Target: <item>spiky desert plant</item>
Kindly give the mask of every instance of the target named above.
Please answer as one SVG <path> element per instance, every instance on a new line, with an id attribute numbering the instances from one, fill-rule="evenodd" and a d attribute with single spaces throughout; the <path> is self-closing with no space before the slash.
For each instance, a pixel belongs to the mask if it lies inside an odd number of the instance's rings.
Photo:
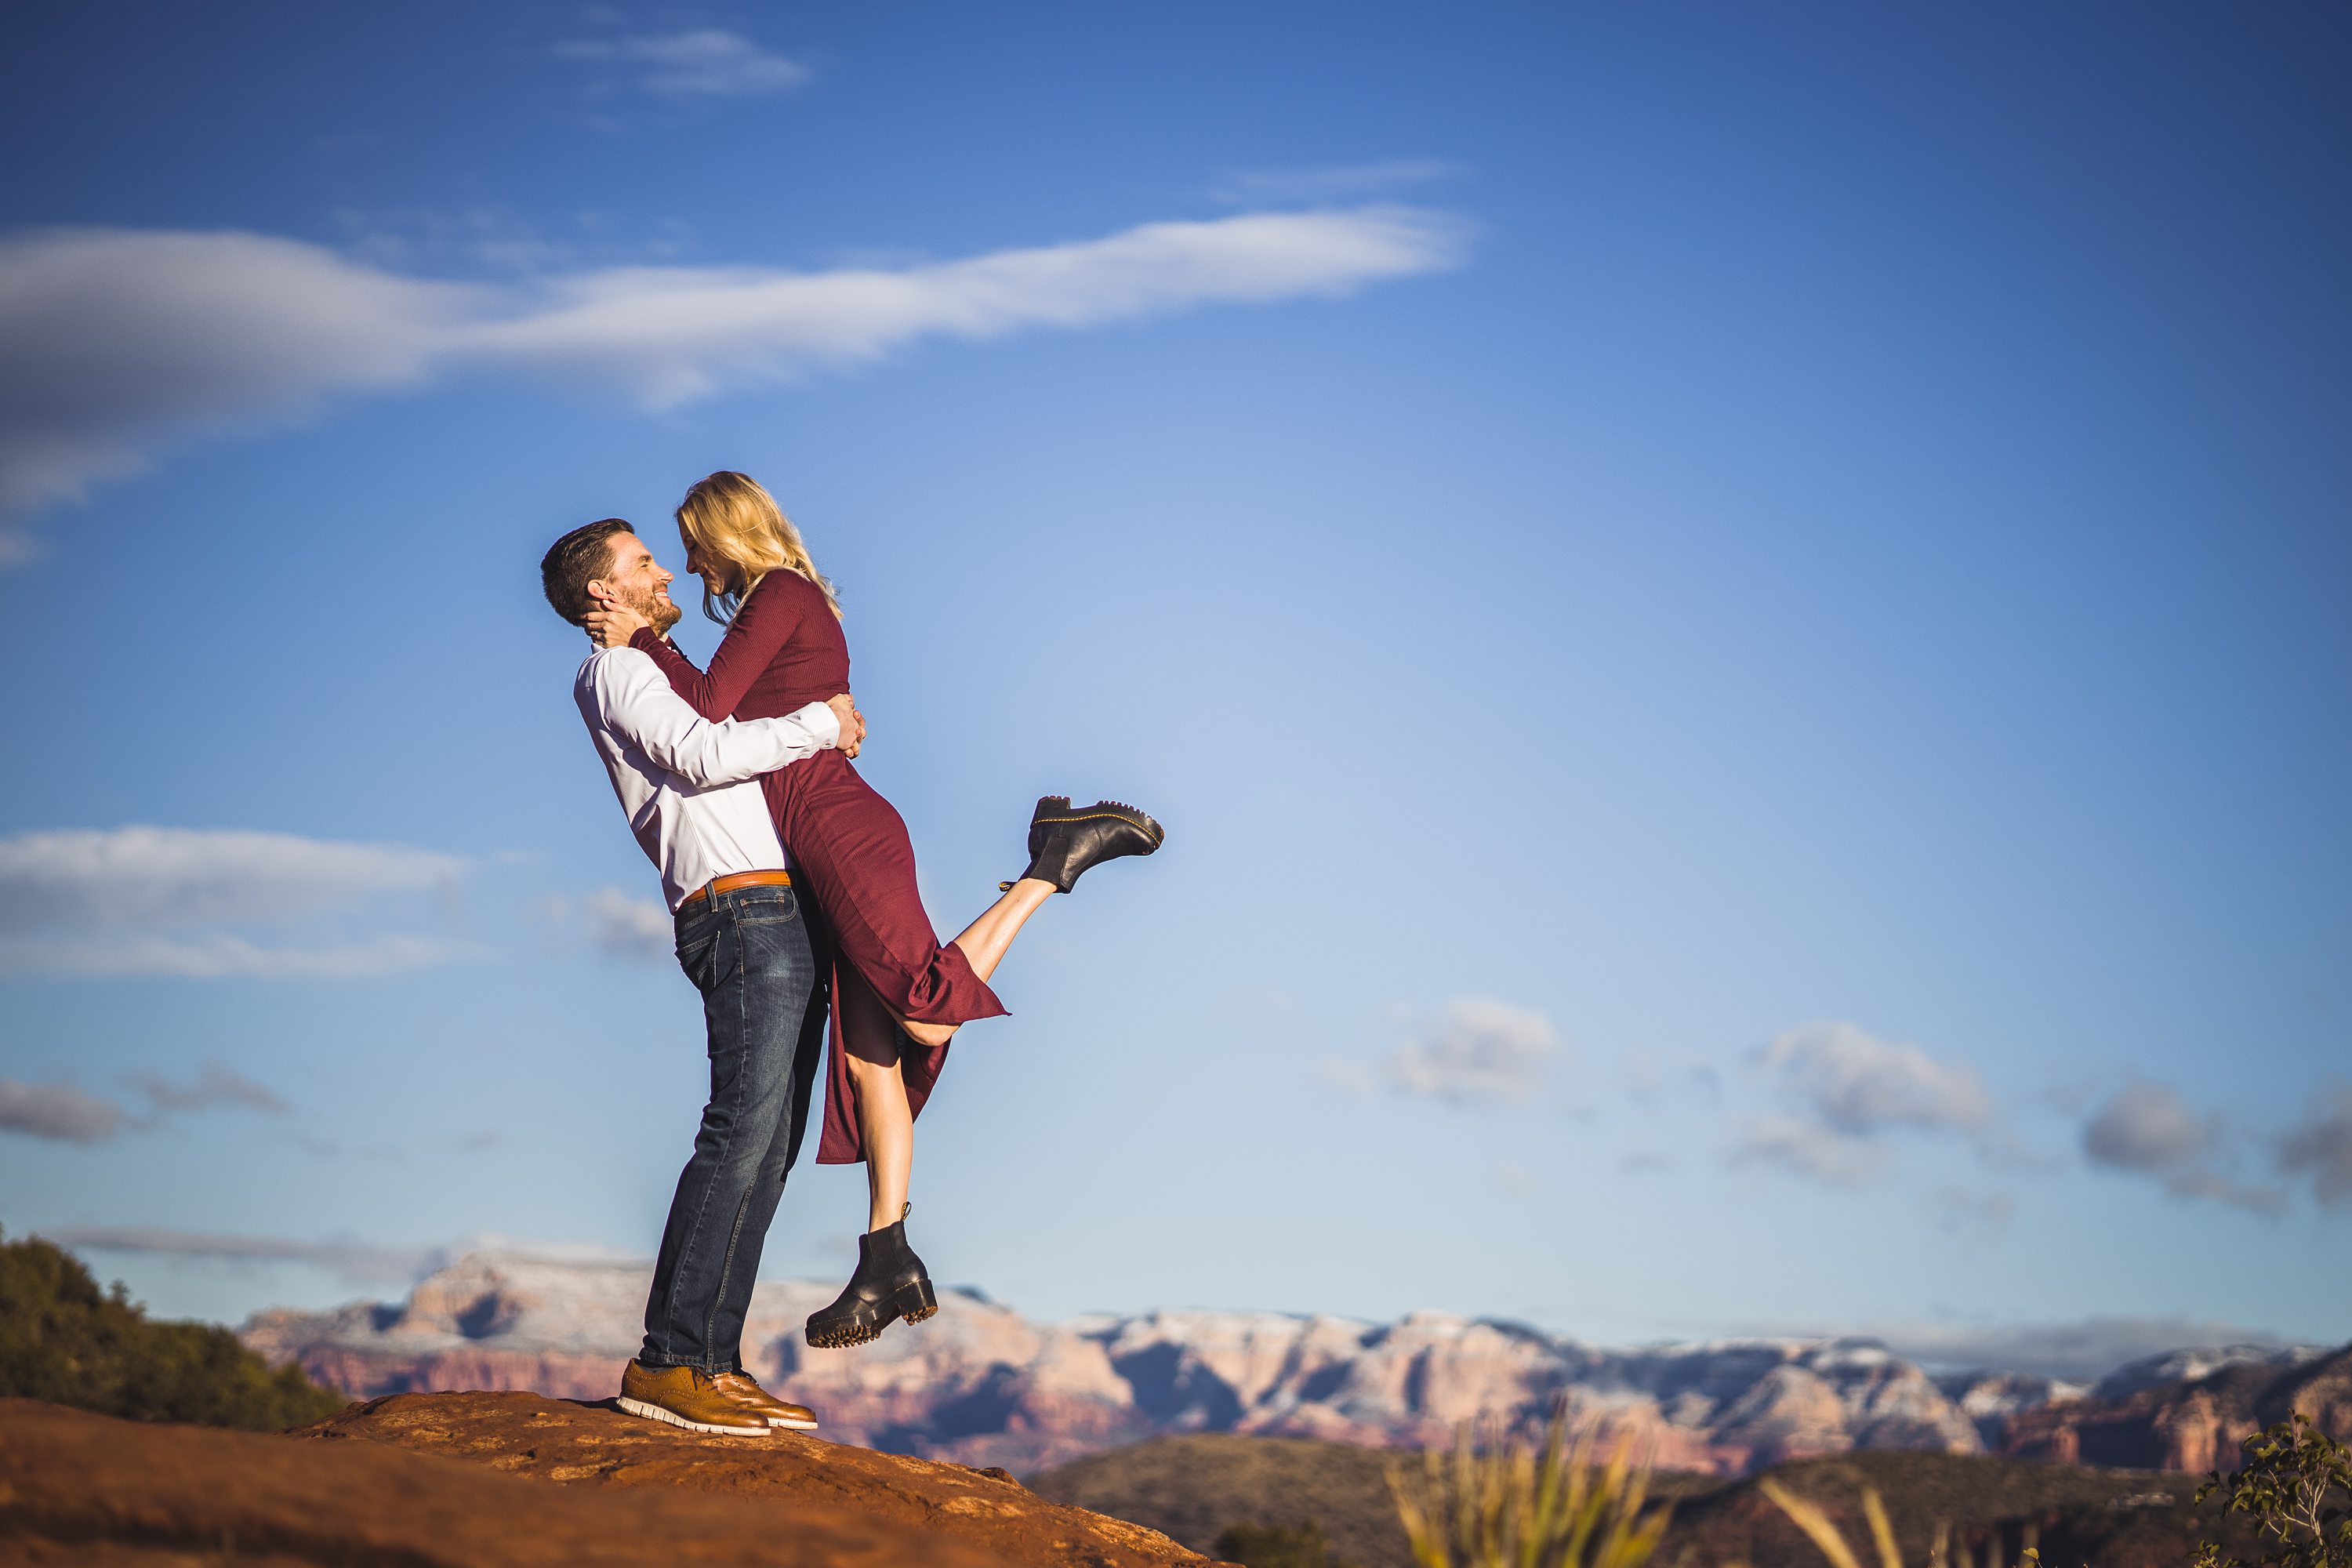
<path id="1" fill-rule="evenodd" d="M 1642 1568 L 1654 1552 L 1668 1521 L 1670 1505 L 1648 1500 L 1651 1466 L 1632 1462 L 1630 1439 L 1618 1443 L 1604 1464 L 1594 1463 L 1594 1437 L 1590 1429 L 1570 1438 L 1565 1405 L 1556 1408 L 1539 1452 L 1510 1436 L 1501 1423 L 1461 1425 L 1452 1449 L 1426 1449 L 1418 1464 L 1392 1464 L 1386 1479 L 1419 1568 Z"/>
<path id="2" fill-rule="evenodd" d="M 1834 1568 L 1860 1568 L 1859 1560 L 1839 1529 L 1820 1506 L 1791 1492 L 1770 1477 L 1759 1479 L 1759 1489 L 1802 1531 Z M 1888 1516 L 1876 1489 L 1864 1487 L 1862 1493 L 1863 1507 L 1881 1568 L 1905 1568 Z M 1939 1522 L 1935 1529 L 1928 1558 L 1929 1568 L 1947 1568 L 1950 1534 L 1949 1525 Z M 2029 1545 L 2023 1550 L 2021 1568 L 2041 1568 L 2038 1548 Z"/>

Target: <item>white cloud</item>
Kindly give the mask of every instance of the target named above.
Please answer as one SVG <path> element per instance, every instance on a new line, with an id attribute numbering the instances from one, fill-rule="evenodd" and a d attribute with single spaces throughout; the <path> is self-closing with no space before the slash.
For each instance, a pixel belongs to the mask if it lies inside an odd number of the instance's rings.
<path id="1" fill-rule="evenodd" d="M 2242 1184 L 2225 1173 L 2231 1156 L 2228 1129 L 2220 1116 L 2198 1115 L 2171 1089 L 2150 1083 L 2133 1083 L 2113 1095 L 2085 1123 L 2081 1136 L 2084 1152 L 2092 1163 L 2158 1180 L 2170 1196 L 2185 1199 L 2204 1198 L 2258 1212 L 2275 1212 L 2284 1200 L 2276 1189 Z"/>
<path id="2" fill-rule="evenodd" d="M 484 307 L 481 296 L 466 285 L 406 279 L 351 263 L 317 246 L 251 233 L 56 229 L 0 238 L 0 511 L 80 497 L 91 482 L 134 471 L 169 440 L 244 424 L 305 414 L 331 395 L 414 384 L 433 363 L 449 332 Z"/>
<path id="3" fill-rule="evenodd" d="M 1915 1045 L 1882 1041 L 1849 1022 L 1820 1021 L 1786 1031 L 1754 1054 L 1791 1110 L 1748 1117 L 1731 1152 L 1735 1163 L 1763 1163 L 1831 1185 L 1857 1186 L 1889 1169 L 1893 1155 L 1883 1141 L 1887 1133 L 1904 1130 L 1981 1131 L 1990 1116 L 1989 1102 L 1974 1074 L 1964 1067 L 1940 1062 Z"/>
<path id="4" fill-rule="evenodd" d="M 1820 1124 L 1843 1134 L 1862 1138 L 1895 1127 L 1971 1129 L 1983 1125 L 1989 1114 L 1988 1101 L 1974 1074 L 1965 1068 L 1938 1063 L 1917 1046 L 1881 1041 L 1849 1022 L 1816 1022 L 1782 1033 L 1765 1047 L 1760 1058 L 1767 1067 L 1780 1070 Z"/>
<path id="5" fill-rule="evenodd" d="M 672 914 L 656 900 L 630 898 L 616 888 L 605 887 L 590 895 L 583 904 L 590 941 L 601 950 L 626 956 L 667 959 L 675 955 L 675 924 Z"/>
<path id="6" fill-rule="evenodd" d="M 573 61 L 631 68 L 636 85 L 651 92 L 689 97 L 747 96 L 788 90 L 803 85 L 814 74 L 803 64 L 767 50 L 738 34 L 720 29 L 706 28 L 663 35 L 567 41 L 554 47 L 557 57 Z"/>
<path id="7" fill-rule="evenodd" d="M 1768 1113 L 1748 1118 L 1733 1150 L 1734 1163 L 1774 1164 L 1792 1173 L 1833 1185 L 1857 1186 L 1884 1172 L 1891 1159 L 1888 1150 L 1810 1119 Z"/>
<path id="8" fill-rule="evenodd" d="M 323 947 L 294 948 L 261 944 L 225 932 L 197 939 L 94 937 L 83 940 L 0 943 L 0 974 L 88 979 L 149 977 L 188 979 L 250 978 L 277 981 L 362 979 L 410 972 L 465 957 L 469 950 L 456 942 L 397 934 L 360 942 Z"/>
<path id="9" fill-rule="evenodd" d="M 2327 1205 L 2352 1204 L 2352 1087 L 2338 1084 L 2316 1093 L 2300 1124 L 2278 1140 L 2277 1153 L 2281 1168 L 2290 1174 L 2310 1177 L 2316 1200 Z"/>
<path id="10" fill-rule="evenodd" d="M 296 915 L 382 891 L 437 889 L 457 880 L 464 862 L 446 855 L 398 846 L 328 841 L 268 832 L 180 829 L 134 826 L 115 829 L 34 832 L 0 840 L 0 931 L 13 932 L 57 925 L 207 924 Z"/>
<path id="11" fill-rule="evenodd" d="M 337 943 L 292 945 L 265 931 L 261 936 L 221 928 L 238 925 L 285 928 L 331 912 L 357 910 L 399 893 L 450 892 L 465 867 L 454 857 L 401 846 L 324 841 L 276 833 L 131 826 L 118 829 L 37 832 L 0 840 L 0 973 L 94 977 L 155 975 L 181 977 L 342 978 L 385 973 L 446 961 L 462 951 L 447 941 L 406 934 L 387 934 Z"/>
<path id="12" fill-rule="evenodd" d="M 0 1130 L 50 1141 L 90 1144 L 108 1140 L 121 1131 L 126 1116 L 116 1104 L 64 1084 L 29 1085 L 11 1079 L 0 1079 Z"/>
<path id="13" fill-rule="evenodd" d="M 1531 1097 L 1540 1086 L 1544 1067 L 1559 1048 L 1553 1026 L 1546 1015 L 1487 998 L 1466 997 L 1454 1000 L 1412 1040 L 1393 1051 L 1385 1063 L 1390 1082 L 1403 1092 L 1456 1102 L 1521 1100 Z"/>
<path id="14" fill-rule="evenodd" d="M 1093 239 L 927 264 L 797 272 L 773 268 L 626 268 L 555 275 L 499 288 L 398 276 L 303 242 L 249 233 L 76 229 L 39 231 L 0 240 L 0 513 L 82 497 L 92 483 L 134 471 L 178 441 L 310 414 L 337 396 L 399 390 L 465 370 L 531 374 L 568 388 L 617 391 L 650 409 L 877 360 L 929 338 L 982 342 L 1024 331 L 1099 327 L 1199 307 L 1345 295 L 1370 284 L 1456 267 L 1465 255 L 1465 229 L 1444 214 L 1368 205 L 1349 211 L 1243 214 L 1214 221 L 1153 223 Z M 0 560 L 31 547 L 19 534 L 0 536 Z"/>
<path id="15" fill-rule="evenodd" d="M 893 269 L 855 268 L 801 274 L 765 268 L 623 268 L 551 282 L 532 309 L 478 323 L 457 345 L 457 353 L 495 363 L 625 388 L 649 407 L 667 408 L 740 385 L 791 380 L 814 370 L 867 363 L 931 336 L 982 342 L 1028 330 L 1091 328 L 1214 303 L 1251 303 L 1349 293 L 1370 282 L 1441 269 L 1460 260 L 1460 227 L 1431 213 L 1375 207 L 1349 212 L 1243 215 L 1216 221 L 1148 224 L 1104 238 Z"/>
<path id="16" fill-rule="evenodd" d="M 323 1268 L 353 1284 L 410 1281 L 448 1262 L 449 1253 L 444 1248 L 377 1247 L 342 1239 L 315 1242 L 184 1231 L 152 1226 L 76 1226 L 43 1233 L 52 1241 L 72 1249 L 191 1258 L 237 1263 L 299 1262 Z"/>

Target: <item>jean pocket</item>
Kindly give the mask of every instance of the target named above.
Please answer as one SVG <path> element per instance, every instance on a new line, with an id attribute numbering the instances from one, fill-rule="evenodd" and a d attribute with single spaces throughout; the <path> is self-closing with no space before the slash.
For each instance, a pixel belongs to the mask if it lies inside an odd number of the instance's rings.
<path id="1" fill-rule="evenodd" d="M 715 987 L 726 970 L 729 952 L 734 945 L 734 921 L 721 914 L 693 922 L 677 937 L 676 953 L 682 971 L 701 990 L 707 992 Z"/>
<path id="2" fill-rule="evenodd" d="M 771 890 L 764 889 L 758 897 L 741 900 L 736 907 L 736 920 L 743 925 L 756 925 L 787 923 L 798 919 L 797 901 L 791 889 L 780 887 Z"/>

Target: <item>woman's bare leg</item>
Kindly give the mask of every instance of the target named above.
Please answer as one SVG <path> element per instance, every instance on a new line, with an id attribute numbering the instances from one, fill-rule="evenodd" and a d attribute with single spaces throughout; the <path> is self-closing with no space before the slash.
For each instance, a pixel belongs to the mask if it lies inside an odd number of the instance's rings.
<path id="1" fill-rule="evenodd" d="M 1005 892 L 954 940 L 979 979 L 988 981 L 1025 921 L 1058 889 L 1053 882 L 1024 877 Z M 943 1023 L 915 1023 L 900 1020 L 902 1028 L 918 1043 L 929 1047 L 945 1045 L 961 1025 Z"/>
<path id="2" fill-rule="evenodd" d="M 909 1186 L 912 1148 L 912 1118 L 900 1066 L 900 1053 L 894 1039 L 887 1045 L 887 1062 L 870 1059 L 853 1047 L 845 1052 L 853 1084 L 869 1182 L 869 1231 L 883 1229 L 901 1219 Z"/>

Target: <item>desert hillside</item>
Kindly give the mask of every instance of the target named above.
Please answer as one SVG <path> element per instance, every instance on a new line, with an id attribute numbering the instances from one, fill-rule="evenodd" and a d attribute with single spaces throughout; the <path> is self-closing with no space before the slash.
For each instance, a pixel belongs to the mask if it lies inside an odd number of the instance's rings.
<path id="1" fill-rule="evenodd" d="M 2016 1563 L 2027 1544 L 2040 1547 L 2043 1562 L 2091 1568 L 2180 1568 L 2213 1520 L 2192 1508 L 2193 1481 L 2183 1477 L 2041 1464 L 1978 1456 L 1875 1451 L 1791 1462 L 1769 1472 L 1790 1489 L 1824 1504 L 1856 1542 L 1867 1539 L 1859 1498 L 1864 1485 L 1877 1489 L 1887 1505 L 1907 1563 L 1926 1562 L 1934 1528 L 1948 1525 L 1955 1563 Z M 1032 1489 L 1043 1496 L 1151 1526 L 1195 1550 L 1211 1551 L 1221 1533 L 1235 1524 L 1319 1525 L 1338 1553 L 1360 1568 L 1413 1568 L 1383 1478 L 1396 1453 L 1309 1440 L 1202 1435 L 1168 1438 L 1087 1458 L 1032 1479 Z M 1757 1489 L 1757 1479 L 1659 1476 L 1654 1494 L 1673 1500 L 1675 1517 L 1655 1562 L 1749 1564 L 1751 1568 L 1822 1568 L 1822 1556 Z"/>

